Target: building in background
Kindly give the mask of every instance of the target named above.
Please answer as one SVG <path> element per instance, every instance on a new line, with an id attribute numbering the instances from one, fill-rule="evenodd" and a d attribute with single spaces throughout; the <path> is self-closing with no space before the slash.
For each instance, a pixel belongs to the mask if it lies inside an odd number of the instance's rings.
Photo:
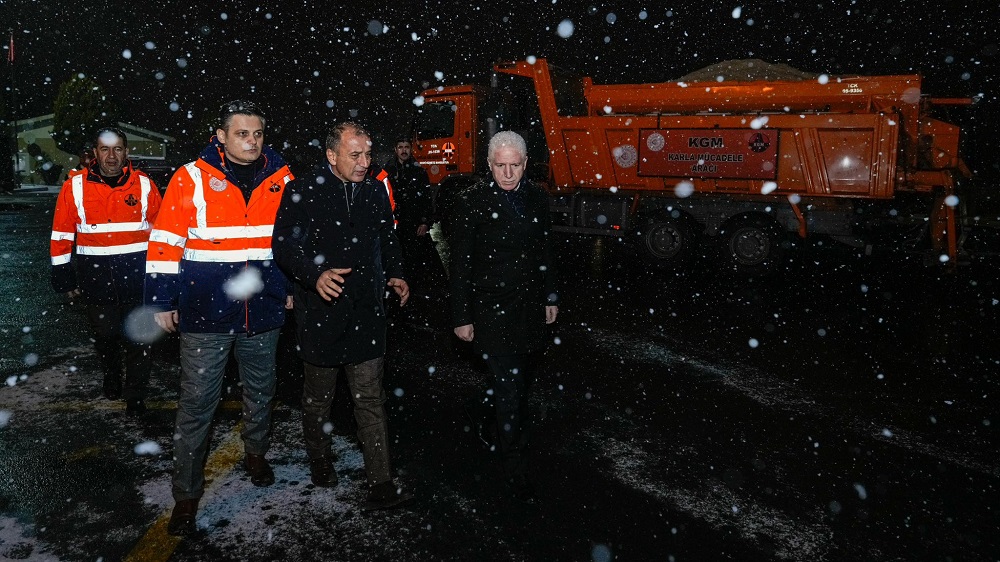
<path id="1" fill-rule="evenodd" d="M 82 155 L 65 153 L 57 145 L 51 136 L 54 113 L 17 121 L 17 158 L 16 169 L 21 178 L 21 184 L 26 188 L 41 186 L 59 186 L 66 180 L 68 172 L 78 166 Z M 147 172 L 158 185 L 166 185 L 164 178 L 169 179 L 172 168 L 166 161 L 169 144 L 175 142 L 175 138 L 120 121 L 117 125 L 128 137 L 129 157 L 135 166 Z"/>

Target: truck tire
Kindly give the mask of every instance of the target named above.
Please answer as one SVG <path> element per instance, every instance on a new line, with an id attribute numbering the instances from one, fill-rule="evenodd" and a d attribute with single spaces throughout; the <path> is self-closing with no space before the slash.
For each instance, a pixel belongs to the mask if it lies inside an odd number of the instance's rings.
<path id="1" fill-rule="evenodd" d="M 668 214 L 658 214 L 639 218 L 639 227 L 633 230 L 632 243 L 639 258 L 651 269 L 661 271 L 679 269 L 688 264 L 694 254 L 697 243 L 697 231 L 693 220 L 682 215 L 675 217 Z"/>
<path id="2" fill-rule="evenodd" d="M 728 220 L 718 232 L 722 243 L 722 260 L 727 269 L 745 275 L 759 275 L 773 272 L 780 263 L 784 253 L 783 232 L 777 223 L 768 216 L 752 215 L 744 215 Z"/>

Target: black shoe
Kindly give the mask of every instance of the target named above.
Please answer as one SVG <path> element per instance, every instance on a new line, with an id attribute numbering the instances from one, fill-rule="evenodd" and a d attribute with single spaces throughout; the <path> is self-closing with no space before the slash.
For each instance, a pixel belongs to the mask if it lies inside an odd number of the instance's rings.
<path id="1" fill-rule="evenodd" d="M 362 511 L 367 511 L 388 509 L 400 507 L 406 505 L 414 500 L 414 496 L 396 485 L 391 480 L 374 485 L 369 492 L 367 501 L 361 507 Z"/>
<path id="2" fill-rule="evenodd" d="M 126 399 L 126 414 L 133 417 L 137 417 L 146 413 L 147 409 L 143 399 Z"/>
<path id="3" fill-rule="evenodd" d="M 274 472 L 263 455 L 260 455 L 247 453 L 244 460 L 244 466 L 251 479 L 252 484 L 259 487 L 264 487 L 269 486 L 275 482 Z"/>
<path id="4" fill-rule="evenodd" d="M 116 377 L 111 375 L 105 375 L 103 382 L 103 395 L 109 400 L 117 400 L 121 398 L 122 392 L 122 383 L 120 377 Z"/>
<path id="5" fill-rule="evenodd" d="M 333 461 L 329 456 L 316 459 L 311 459 L 310 464 L 311 480 L 314 485 L 318 487 L 335 487 L 338 483 L 338 479 L 333 465 Z"/>
<path id="6" fill-rule="evenodd" d="M 188 536 L 197 532 L 196 517 L 199 499 L 190 499 L 188 500 L 180 500 L 176 502 L 167 526 L 167 531 L 170 535 L 177 536 Z"/>

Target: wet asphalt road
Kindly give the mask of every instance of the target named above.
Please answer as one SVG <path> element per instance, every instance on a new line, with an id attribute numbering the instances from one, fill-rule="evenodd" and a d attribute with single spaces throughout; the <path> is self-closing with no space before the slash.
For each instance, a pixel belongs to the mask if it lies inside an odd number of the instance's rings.
<path id="1" fill-rule="evenodd" d="M 871 258 L 829 244 L 803 247 L 776 276 L 748 283 L 702 266 L 681 275 L 647 275 L 630 267 L 626 247 L 614 241 L 563 236 L 558 243 L 564 301 L 532 406 L 537 415 L 534 474 L 542 502 L 533 508 L 506 499 L 492 457 L 470 435 L 460 407 L 484 385 L 484 374 L 450 338 L 441 292 L 415 283 L 413 303 L 394 315 L 386 376 L 397 473 L 419 502 L 404 510 L 364 515 L 357 508 L 365 493 L 361 459 L 353 438 L 337 435 L 339 487 L 319 490 L 310 485 L 299 425 L 301 377 L 290 337 L 284 338 L 271 458 L 279 482 L 268 488 L 254 488 L 241 469 L 236 385 L 217 415 L 209 485 L 199 518 L 200 537 L 178 541 L 163 533 L 169 510 L 170 445 L 177 375 L 176 340 L 158 343 L 149 414 L 137 421 L 100 396 L 100 374 L 81 313 L 49 290 L 47 248 L 52 197 L 0 198 L 0 372 L 7 384 L 0 388 L 0 560 L 993 560 L 1000 559 L 1000 475 L 997 400 L 1000 347 L 996 346 L 1000 266 L 979 260 L 954 276 L 923 268 L 918 261 L 877 251 Z"/>

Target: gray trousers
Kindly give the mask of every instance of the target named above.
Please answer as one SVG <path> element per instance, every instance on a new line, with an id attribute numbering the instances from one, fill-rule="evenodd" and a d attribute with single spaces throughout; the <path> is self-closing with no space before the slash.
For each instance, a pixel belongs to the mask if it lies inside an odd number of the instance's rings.
<path id="1" fill-rule="evenodd" d="M 330 412 L 335 391 L 338 372 L 343 369 L 351 392 L 368 482 L 375 485 L 392 479 L 388 443 L 388 428 L 385 407 L 386 395 L 382 384 L 384 365 L 384 357 L 358 363 L 331 367 L 321 367 L 304 362 L 303 401 L 303 430 L 307 453 L 311 460 L 331 456 L 330 421 Z"/>
<path id="2" fill-rule="evenodd" d="M 172 493 L 175 501 L 200 498 L 204 491 L 204 465 L 206 460 L 212 420 L 220 399 L 226 364 L 230 350 L 234 348 L 243 392 L 243 429 L 241 433 L 246 453 L 262 455 L 269 449 L 271 407 L 276 385 L 276 352 L 280 328 L 249 337 L 245 334 L 180 333 L 181 386 L 174 432 L 174 470 L 172 484 Z"/>

